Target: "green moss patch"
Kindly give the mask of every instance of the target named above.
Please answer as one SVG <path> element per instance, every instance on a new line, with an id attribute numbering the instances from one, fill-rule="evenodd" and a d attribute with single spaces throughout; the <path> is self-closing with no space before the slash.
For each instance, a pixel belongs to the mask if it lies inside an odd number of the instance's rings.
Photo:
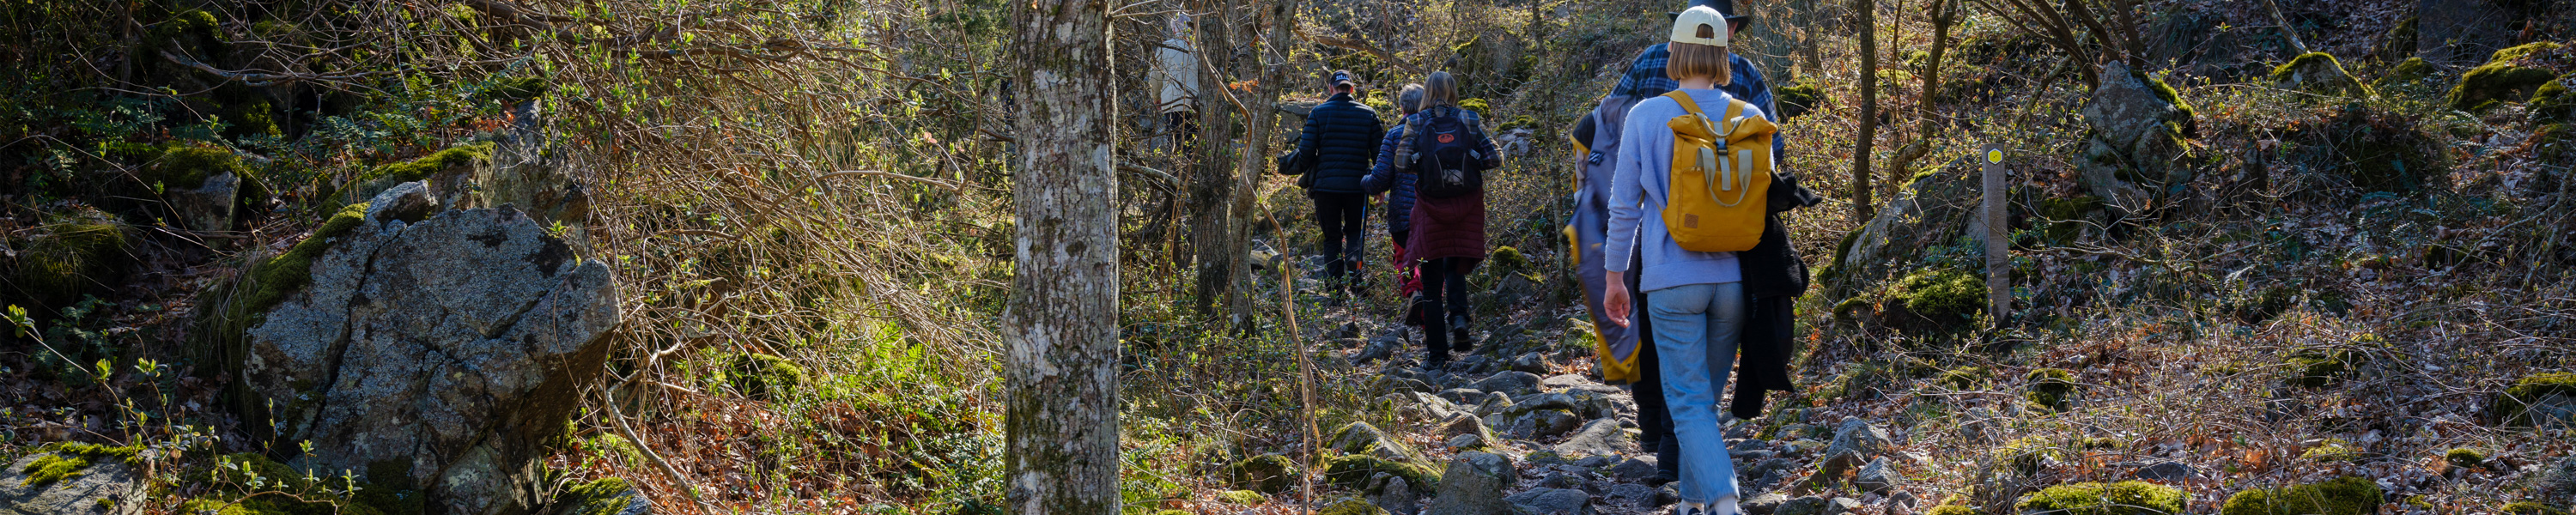
<path id="1" fill-rule="evenodd" d="M 1985 515 L 1983 511 L 1975 508 L 1957 504 L 1945 504 L 1933 508 L 1927 512 L 1927 515 Z"/>
<path id="2" fill-rule="evenodd" d="M 2317 445 L 2304 450 L 2300 456 L 2304 459 L 2323 461 L 2356 461 L 2362 457 L 2362 452 L 2347 441 L 2340 439 L 2329 438 L 2323 440 Z"/>
<path id="3" fill-rule="evenodd" d="M 1953 389 L 1962 390 L 1976 389 L 1988 385 L 1994 376 L 1992 370 L 1982 367 L 1969 366 L 1950 369 L 1942 372 L 1938 383 Z"/>
<path id="4" fill-rule="evenodd" d="M 2568 511 L 2560 509 L 2536 502 L 2522 501 L 2508 504 L 2500 508 L 2500 512 L 2506 515 L 2569 515 Z"/>
<path id="5" fill-rule="evenodd" d="M 1389 512 L 1366 501 L 1356 498 L 1345 498 L 1328 504 L 1317 510 L 1317 515 L 1387 515 Z"/>
<path id="6" fill-rule="evenodd" d="M 1820 106 L 1825 99 L 1823 85 L 1811 77 L 1802 76 L 1786 85 L 1774 89 L 1774 102 L 1780 113 L 1773 113 L 1783 121 L 1811 112 Z"/>
<path id="7" fill-rule="evenodd" d="M 626 508 L 630 501 L 631 486 L 622 478 L 608 477 L 587 482 L 571 487 L 551 503 L 556 509 L 555 513 L 567 515 L 614 515 Z"/>
<path id="8" fill-rule="evenodd" d="M 2362 360 L 2362 354 L 2347 350 L 2327 348 L 2307 348 L 2295 353 L 2285 361 L 2291 371 L 2284 383 L 2289 385 L 2310 388 L 2320 388 L 2334 384 L 2354 370 Z"/>
<path id="9" fill-rule="evenodd" d="M 1229 504 L 1249 506 L 1265 504 L 1269 503 L 1269 498 L 1262 493 L 1249 490 L 1228 490 L 1215 495 L 1218 501 Z"/>
<path id="10" fill-rule="evenodd" d="M 340 237 L 359 227 L 363 221 L 368 204 L 359 203 L 346 206 L 314 229 L 312 234 L 289 249 L 252 267 L 252 290 L 237 300 L 246 310 L 240 312 L 246 314 L 263 312 L 281 302 L 290 294 L 300 290 L 311 283 L 310 267 L 312 263 Z"/>
<path id="11" fill-rule="evenodd" d="M 2444 454 L 2444 461 L 2452 467 L 2473 468 L 2482 466 L 2488 457 L 2484 451 L 2477 449 L 2464 447 L 2451 449 Z"/>
<path id="12" fill-rule="evenodd" d="M 2507 424 L 2518 425 L 2530 425 L 2538 422 L 2530 411 L 2533 404 L 2552 397 L 2559 397 L 2576 402 L 2576 373 L 2566 372 L 2536 374 L 2520 379 L 2496 398 L 2494 404 L 2500 420 Z"/>
<path id="13" fill-rule="evenodd" d="M 2563 44 L 2543 41 L 2517 46 L 2496 51 L 2489 62 L 2468 71 L 2450 92 L 2447 99 L 2451 108 L 2472 111 L 2482 111 L 2498 103 L 2527 98 L 2539 87 L 2560 74 L 2536 65 L 2536 61 L 2562 57 L 2567 49 Z"/>
<path id="14" fill-rule="evenodd" d="M 2380 487 L 2367 479 L 2355 476 L 2346 476 L 2319 483 L 2297 485 L 2273 489 L 2254 489 L 2240 492 L 2229 498 L 2221 507 L 2221 515 L 2363 515 L 2375 512 L 2384 499 Z"/>
<path id="15" fill-rule="evenodd" d="M 339 197 L 351 201 L 363 201 L 396 184 L 425 180 L 451 168 L 470 167 L 487 162 L 496 147 L 494 143 L 486 142 L 456 146 L 408 161 L 380 165 L 363 174 L 340 190 Z"/>
<path id="16" fill-rule="evenodd" d="M 1893 317 L 1904 327 L 1920 332 L 1945 332 L 1967 329 L 1985 309 L 1987 290 L 1984 278 L 1974 274 L 1947 269 L 1925 269 L 1908 274 L 1896 283 L 1886 303 L 1891 307 L 1903 307 L 1903 313 Z"/>
<path id="17" fill-rule="evenodd" d="M 32 490 L 45 488 L 66 479 L 79 476 L 93 464 L 119 460 L 133 465 L 141 446 L 116 447 L 83 443 L 55 443 L 43 447 L 36 451 L 42 455 L 19 471 L 27 476 L 21 481 L 21 486 Z"/>
<path id="18" fill-rule="evenodd" d="M 2190 495 L 2178 489 L 2137 481 L 2124 481 L 2115 483 L 2080 483 L 2052 486 L 2024 498 L 2017 506 L 2023 512 L 2041 512 L 2068 515 L 2181 515 Z"/>
<path id="19" fill-rule="evenodd" d="M 753 399 L 766 400 L 779 400 L 792 392 L 810 386 L 810 380 L 805 370 L 786 358 L 767 354 L 747 353 L 734 357 L 728 376 L 730 384 L 738 391 Z"/>
<path id="20" fill-rule="evenodd" d="M 2099 197 L 2083 195 L 2074 197 L 2054 197 L 2042 200 L 2038 211 L 2043 220 L 2036 222 L 2044 238 L 2053 245 L 2069 245 L 2082 235 L 2082 230 L 2089 225 L 2088 215 L 2101 210 L 2104 204 Z"/>
<path id="21" fill-rule="evenodd" d="M 2535 122 L 2544 123 L 2562 123 L 2576 121 L 2576 94 L 2570 94 L 2571 85 L 2576 85 L 2576 74 L 2566 74 L 2553 79 L 2540 86 L 2526 103 L 2526 107 Z"/>

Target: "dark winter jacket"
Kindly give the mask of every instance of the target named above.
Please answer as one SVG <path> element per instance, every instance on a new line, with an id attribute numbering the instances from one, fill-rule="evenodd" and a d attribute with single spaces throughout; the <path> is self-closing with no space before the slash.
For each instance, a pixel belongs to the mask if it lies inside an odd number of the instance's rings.
<path id="1" fill-rule="evenodd" d="M 1308 193 L 1364 193 L 1362 180 L 1370 170 L 1383 126 L 1373 109 L 1352 100 L 1349 94 L 1336 94 L 1309 112 L 1296 155 L 1301 159 L 1312 160 L 1314 177 Z"/>
<path id="2" fill-rule="evenodd" d="M 1390 232 L 1401 233 L 1409 230 L 1412 206 L 1415 202 L 1415 189 L 1416 175 L 1407 170 L 1397 169 L 1393 164 L 1395 151 L 1403 134 L 1404 129 L 1400 126 L 1387 131 L 1380 144 L 1378 156 L 1372 169 L 1363 182 L 1367 194 L 1387 193 L 1385 209 Z"/>
<path id="3" fill-rule="evenodd" d="M 1737 253 L 1750 306 L 1741 343 L 1741 361 L 1735 395 L 1730 407 L 1731 413 L 1740 418 L 1756 418 L 1761 414 L 1767 391 L 1787 391 L 1795 389 L 1788 368 L 1795 337 L 1794 301 L 1808 289 L 1808 269 L 1789 242 L 1790 235 L 1779 213 L 1816 204 L 1821 198 L 1799 185 L 1797 175 L 1775 172 L 1769 194 L 1765 230 L 1755 248 Z"/>

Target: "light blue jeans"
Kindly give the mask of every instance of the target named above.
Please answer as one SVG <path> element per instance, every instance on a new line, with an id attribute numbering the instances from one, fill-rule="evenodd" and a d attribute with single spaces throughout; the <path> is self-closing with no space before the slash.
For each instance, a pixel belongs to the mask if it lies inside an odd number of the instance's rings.
<path id="1" fill-rule="evenodd" d="M 1713 284 L 1692 284 L 1654 291 L 1647 295 L 1647 316 L 1651 317 L 1663 383 L 1681 453 L 1677 490 L 1684 502 L 1711 503 L 1722 497 L 1739 495 L 1735 475 L 1719 419 L 1718 396 L 1728 381 L 1736 359 L 1741 333 L 1746 324 L 1747 301 L 1741 282 Z"/>

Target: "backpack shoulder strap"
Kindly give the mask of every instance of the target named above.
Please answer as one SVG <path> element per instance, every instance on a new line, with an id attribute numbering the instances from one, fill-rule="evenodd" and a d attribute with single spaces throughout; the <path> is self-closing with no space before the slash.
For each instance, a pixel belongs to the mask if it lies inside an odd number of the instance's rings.
<path id="1" fill-rule="evenodd" d="M 1681 90 L 1676 89 L 1661 96 L 1674 100 L 1683 110 L 1690 114 L 1706 117 L 1704 112 L 1689 95 Z"/>

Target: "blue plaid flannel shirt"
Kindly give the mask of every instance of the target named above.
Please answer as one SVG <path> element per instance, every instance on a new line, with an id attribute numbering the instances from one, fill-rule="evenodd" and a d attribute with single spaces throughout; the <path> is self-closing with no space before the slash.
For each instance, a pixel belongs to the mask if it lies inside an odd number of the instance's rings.
<path id="1" fill-rule="evenodd" d="M 1664 94 L 1678 88 L 1678 82 L 1668 77 L 1666 71 L 1670 55 L 1667 43 L 1657 43 L 1638 55 L 1613 91 L 1612 95 L 1625 95 L 1640 99 Z M 1759 70 L 1743 56 L 1730 53 L 1731 82 L 1719 88 L 1737 98 L 1742 99 L 1762 109 L 1766 116 L 1776 117 L 1777 110 L 1771 88 Z M 1784 156 L 1785 136 L 1774 135 L 1774 156 Z"/>

